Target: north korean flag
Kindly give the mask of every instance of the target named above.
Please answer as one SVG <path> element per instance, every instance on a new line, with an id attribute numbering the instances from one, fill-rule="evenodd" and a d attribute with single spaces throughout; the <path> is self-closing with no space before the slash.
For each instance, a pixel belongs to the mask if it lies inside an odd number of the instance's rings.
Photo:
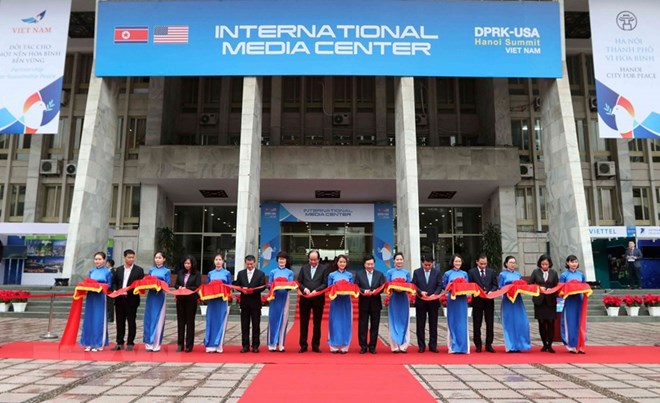
<path id="1" fill-rule="evenodd" d="M 114 43 L 147 43 L 149 36 L 149 31 L 148 27 L 116 27 L 114 30 Z"/>

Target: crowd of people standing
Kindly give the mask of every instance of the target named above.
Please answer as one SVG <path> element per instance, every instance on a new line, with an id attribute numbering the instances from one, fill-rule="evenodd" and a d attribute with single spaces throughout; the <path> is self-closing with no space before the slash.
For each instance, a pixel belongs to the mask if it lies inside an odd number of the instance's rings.
<path id="1" fill-rule="evenodd" d="M 447 294 L 447 349 L 449 353 L 468 354 L 471 350 L 468 322 L 468 296 L 449 286 L 455 282 L 476 284 L 481 291 L 472 298 L 474 352 L 493 352 L 495 301 L 489 294 L 510 285 L 530 284 L 539 286 L 532 299 L 544 352 L 556 353 L 553 347 L 557 309 L 557 293 L 545 293 L 561 283 L 586 281 L 575 255 L 567 256 L 564 272 L 559 275 L 553 268 L 552 259 L 546 255 L 539 256 L 537 267 L 525 282 L 518 270 L 515 256 L 506 256 L 500 275 L 489 266 L 486 255 L 480 255 L 468 271 L 463 270 L 465 263 L 460 255 L 453 255 L 444 274 L 436 267 L 432 256 L 422 256 L 422 266 L 412 272 L 406 268 L 403 253 L 396 253 L 393 258 L 394 267 L 385 273 L 375 270 L 375 258 L 369 255 L 362 258 L 363 269 L 349 272 L 349 258 L 343 254 L 337 257 L 332 269 L 322 263 L 318 251 L 312 250 L 297 275 L 292 271 L 288 254 L 282 250 L 277 256 L 277 267 L 266 276 L 257 266 L 254 255 L 245 256 L 245 268 L 234 277 L 225 267 L 224 257 L 219 253 L 214 259 L 214 268 L 206 275 L 206 284 L 230 285 L 240 295 L 241 353 L 259 353 L 262 292 L 271 292 L 266 338 L 268 351 L 284 353 L 289 321 L 290 288 L 279 288 L 277 284 L 294 284 L 300 294 L 299 301 L 300 325 L 299 353 L 321 352 L 321 326 L 328 287 L 349 283 L 359 291 L 358 314 L 358 340 L 361 354 L 376 352 L 383 301 L 380 295 L 387 290 L 388 340 L 392 353 L 407 353 L 410 343 L 410 294 L 415 296 L 417 351 L 438 353 L 438 320 L 441 295 Z M 140 304 L 140 296 L 132 292 L 121 292 L 112 299 L 100 293 L 88 293 L 80 343 L 88 351 L 99 351 L 108 345 L 108 299 L 113 301 L 117 331 L 115 350 L 133 350 L 135 345 L 137 308 Z M 173 285 L 175 289 L 188 289 L 189 293 L 176 295 L 177 326 L 177 352 L 191 352 L 194 346 L 196 314 L 202 277 L 194 257 L 186 255 Z M 501 297 L 500 309 L 505 351 L 513 353 L 531 350 L 530 327 L 522 296 L 516 293 L 514 298 L 507 294 Z M 349 294 L 338 294 L 330 300 L 327 344 L 331 353 L 347 354 L 353 335 L 353 305 Z M 122 290 L 145 277 L 145 271 L 135 264 L 135 251 L 128 249 L 123 253 L 124 263 L 116 268 L 107 268 L 105 253 L 99 252 L 94 255 L 94 266 L 88 277 L 111 290 Z M 165 292 L 158 287 L 146 293 L 143 340 L 146 351 L 157 352 L 161 349 L 165 323 Z M 208 297 L 204 346 L 207 353 L 222 353 L 229 312 L 228 298 Z M 569 352 L 584 353 L 584 344 L 579 342 L 583 294 L 575 294 L 564 297 L 561 319 L 561 339 Z M 153 266 L 146 274 L 170 285 L 170 272 L 163 252 L 155 252 Z M 480 332 L 485 321 L 485 340 Z M 309 335 L 310 320 L 312 324 L 311 345 Z M 425 337 L 428 322 L 428 343 Z"/>

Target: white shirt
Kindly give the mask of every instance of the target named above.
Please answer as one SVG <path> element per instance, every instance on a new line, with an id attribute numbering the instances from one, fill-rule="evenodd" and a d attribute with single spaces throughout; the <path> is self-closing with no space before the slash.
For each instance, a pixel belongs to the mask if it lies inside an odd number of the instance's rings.
<path id="1" fill-rule="evenodd" d="M 129 267 L 125 267 L 124 265 L 124 274 L 123 279 L 122 288 L 126 288 L 128 286 L 127 282 L 130 275 L 130 273 L 133 267 L 133 265 Z"/>
<path id="2" fill-rule="evenodd" d="M 254 273 L 254 269 L 250 270 L 246 269 L 247 271 L 247 279 L 248 283 L 250 283 L 253 275 Z"/>

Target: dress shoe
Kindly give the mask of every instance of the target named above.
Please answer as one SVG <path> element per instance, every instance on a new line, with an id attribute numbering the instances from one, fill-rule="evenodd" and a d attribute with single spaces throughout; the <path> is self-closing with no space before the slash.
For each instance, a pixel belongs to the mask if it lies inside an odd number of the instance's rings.
<path id="1" fill-rule="evenodd" d="M 299 349 L 299 353 L 303 353 L 307 352 L 308 348 L 307 350 L 307 347 L 302 347 Z"/>
<path id="2" fill-rule="evenodd" d="M 543 352 L 548 351 L 548 347 L 544 345 L 541 350 L 541 352 Z"/>
<path id="3" fill-rule="evenodd" d="M 177 352 L 181 352 L 183 351 L 183 347 L 182 345 L 178 345 L 176 351 Z"/>
<path id="4" fill-rule="evenodd" d="M 243 347 L 240 351 L 240 353 L 246 353 L 250 351 L 248 347 Z"/>
<path id="5" fill-rule="evenodd" d="M 400 350 L 400 353 L 405 354 L 408 352 L 405 350 Z"/>
<path id="6" fill-rule="evenodd" d="M 418 350 L 419 353 L 424 353 L 425 351 L 425 347 L 419 347 Z"/>
<path id="7" fill-rule="evenodd" d="M 429 348 L 429 351 L 433 353 L 439 353 L 438 349 L 436 348 Z"/>
<path id="8" fill-rule="evenodd" d="M 376 350 L 375 347 L 371 347 L 370 349 L 369 347 L 369 352 L 372 354 L 376 354 Z"/>
<path id="9" fill-rule="evenodd" d="M 134 345 L 129 345 L 126 347 L 126 351 L 133 351 L 134 349 Z"/>
<path id="10" fill-rule="evenodd" d="M 322 352 L 320 348 L 318 347 L 313 347 L 312 350 L 313 352 L 320 353 Z"/>
<path id="11" fill-rule="evenodd" d="M 486 346 L 485 350 L 488 352 L 493 353 L 497 352 L 493 349 L 493 347 L 491 346 Z"/>
<path id="12" fill-rule="evenodd" d="M 118 351 L 123 349 L 123 346 L 118 344 L 119 345 L 114 346 L 111 350 L 112 351 Z"/>
<path id="13" fill-rule="evenodd" d="M 584 351 L 578 351 L 578 354 L 586 354 L 586 352 Z"/>
<path id="14" fill-rule="evenodd" d="M 185 352 L 188 353 L 192 351 L 194 349 L 192 348 L 194 347 L 190 346 L 185 348 Z"/>
<path id="15" fill-rule="evenodd" d="M 367 348 L 365 347 L 361 347 L 360 352 L 358 353 L 363 354 L 365 354 L 367 352 Z"/>
<path id="16" fill-rule="evenodd" d="M 338 352 L 341 354 L 347 354 L 347 351 L 342 350 Z"/>
<path id="17" fill-rule="evenodd" d="M 255 353 L 259 353 L 259 347 L 252 347 L 252 352 Z"/>
<path id="18" fill-rule="evenodd" d="M 546 350 L 550 353 L 555 353 L 555 350 L 550 346 L 548 346 Z"/>
<path id="19" fill-rule="evenodd" d="M 482 351 L 482 347 L 480 346 L 476 346 L 475 350 L 477 354 L 478 353 L 481 353 Z"/>

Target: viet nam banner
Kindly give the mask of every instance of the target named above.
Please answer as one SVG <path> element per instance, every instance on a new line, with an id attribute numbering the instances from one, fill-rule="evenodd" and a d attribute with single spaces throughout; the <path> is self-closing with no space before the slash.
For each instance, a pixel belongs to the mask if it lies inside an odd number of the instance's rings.
<path id="1" fill-rule="evenodd" d="M 529 2 L 421 0 L 313 1 L 280 0 L 276 1 L 104 1 L 98 3 L 96 46 L 96 75 L 102 76 L 334 75 L 513 77 L 561 77 L 561 42 L 559 6 L 557 2 Z"/>
<path id="2" fill-rule="evenodd" d="M 601 138 L 657 138 L 660 134 L 660 105 L 657 98 L 660 93 L 660 26 L 660 3 L 656 0 L 590 0 L 589 5 L 590 13 L 599 123 L 599 134 Z"/>
<path id="3" fill-rule="evenodd" d="M 71 0 L 0 0 L 0 134 L 58 133 L 61 95 L 68 34 Z"/>

